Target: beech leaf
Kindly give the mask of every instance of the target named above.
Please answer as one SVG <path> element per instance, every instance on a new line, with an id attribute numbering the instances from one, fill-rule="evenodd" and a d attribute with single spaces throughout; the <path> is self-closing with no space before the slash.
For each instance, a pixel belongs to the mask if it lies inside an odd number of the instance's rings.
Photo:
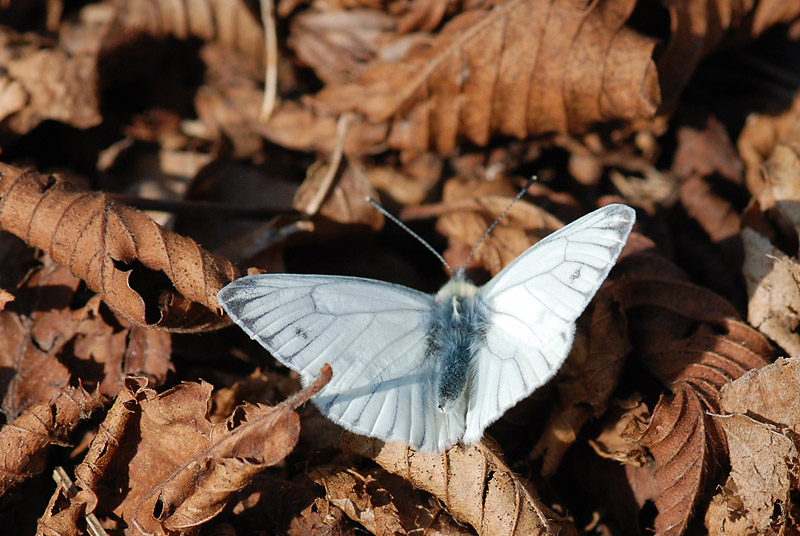
<path id="1" fill-rule="evenodd" d="M 102 406 L 102 396 L 91 395 L 81 388 L 66 387 L 50 402 L 42 402 L 32 406 L 12 422 L 0 428 L 0 496 L 4 494 L 12 487 L 42 472 L 46 466 L 48 452 L 53 445 L 65 445 L 73 431 L 91 416 L 92 412 Z"/>
<path id="2" fill-rule="evenodd" d="M 276 464 L 292 451 L 299 437 L 300 421 L 294 410 L 319 391 L 331 377 L 328 366 L 314 383 L 275 407 L 248 404 L 238 407 L 225 422 L 213 424 L 206 418 L 212 387 L 206 383 L 184 383 L 161 394 L 147 388 L 145 380 L 134 378 L 127 379 L 126 388 L 108 414 L 104 433 L 96 437 L 78 471 L 78 482 L 85 493 L 78 495 L 93 510 L 100 496 L 104 497 L 97 507 L 104 510 L 115 504 L 114 513 L 126 522 L 133 533 L 143 534 L 181 532 L 197 527 L 218 514 L 234 493 L 243 488 L 265 467 Z"/>
<path id="3" fill-rule="evenodd" d="M 746 228 L 741 232 L 745 250 L 745 262 L 742 268 L 748 288 L 748 319 L 750 323 L 781 346 L 790 355 L 800 355 L 800 291 L 797 286 L 800 281 L 800 264 L 788 257 L 770 244 L 769 240 L 750 228 Z"/>
<path id="4" fill-rule="evenodd" d="M 418 453 L 399 443 L 388 443 L 347 433 L 343 440 L 343 448 L 372 459 L 388 471 L 406 478 L 415 486 L 437 496 L 456 519 L 469 524 L 480 534 L 486 536 L 501 535 L 506 536 L 548 534 L 568 535 L 577 533 L 570 521 L 559 516 L 542 503 L 532 486 L 512 471 L 492 449 L 481 443 L 469 446 L 458 445 L 442 453 Z"/>
<path id="5" fill-rule="evenodd" d="M 431 496 L 422 497 L 424 492 L 418 492 L 405 480 L 380 469 L 363 474 L 353 469 L 333 466 L 321 466 L 313 469 L 309 476 L 324 487 L 326 499 L 336 506 L 342 509 L 349 518 L 359 523 L 371 533 L 377 536 L 386 536 L 411 533 L 423 526 L 428 534 L 467 535 L 472 533 L 468 528 L 455 522 L 445 510 L 441 503 Z"/>
<path id="6" fill-rule="evenodd" d="M 90 289 L 100 293 L 106 303 L 123 317 L 136 324 L 180 331 L 197 331 L 225 325 L 215 296 L 223 286 L 237 277 L 238 272 L 231 263 L 202 249 L 192 240 L 162 228 L 141 212 L 118 203 L 101 194 L 83 190 L 64 180 L 0 163 L 0 229 L 13 233 L 31 246 L 43 249 L 55 260 L 68 266 L 74 275 L 84 280 Z"/>
<path id="7" fill-rule="evenodd" d="M 716 417 L 725 432 L 730 450 L 731 472 L 725 485 L 715 497 L 706 516 L 706 523 L 711 534 L 766 533 L 773 531 L 780 533 L 787 529 L 790 521 L 792 500 L 790 494 L 800 478 L 797 433 L 800 427 L 800 397 L 796 388 L 800 379 L 800 358 L 780 359 L 758 370 L 752 371 L 723 387 L 720 396 L 721 410 L 725 413 Z"/>
<path id="8" fill-rule="evenodd" d="M 672 393 L 661 397 L 653 412 L 648 428 L 639 441 L 654 458 L 657 489 L 652 497 L 658 510 L 655 525 L 656 534 L 677 535 L 684 532 L 699 501 L 705 497 L 718 467 L 727 453 L 723 432 L 707 412 L 719 412 L 719 390 L 726 383 L 767 364 L 772 355 L 772 348 L 764 337 L 738 319 L 735 309 L 717 294 L 685 281 L 683 275 L 664 259 L 646 252 L 645 242 L 636 237 L 629 245 L 644 250 L 624 258 L 618 265 L 620 280 L 611 283 L 627 310 L 633 349 L 639 353 L 647 366 L 671 389 Z"/>
<path id="9" fill-rule="evenodd" d="M 635 5 L 635 0 L 615 1 L 601 0 L 588 4 L 574 0 L 510 0 L 487 11 L 477 10 L 460 14 L 448 23 L 427 50 L 412 50 L 403 61 L 375 65 L 356 83 L 327 87 L 316 97 L 336 112 L 359 111 L 375 122 L 383 122 L 394 116 L 403 117 L 389 141 L 393 147 L 422 151 L 430 147 L 445 155 L 452 151 L 460 135 L 479 145 L 486 145 L 492 135 L 510 135 L 521 139 L 530 135 L 554 132 L 579 133 L 598 122 L 651 118 L 660 104 L 658 78 L 651 57 L 657 42 L 624 25 Z"/>

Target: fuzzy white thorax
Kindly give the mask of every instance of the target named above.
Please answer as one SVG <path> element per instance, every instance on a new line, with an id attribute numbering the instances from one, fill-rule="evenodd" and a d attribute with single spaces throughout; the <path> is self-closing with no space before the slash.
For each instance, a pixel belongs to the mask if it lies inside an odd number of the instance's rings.
<path id="1" fill-rule="evenodd" d="M 455 298 L 474 298 L 478 292 L 478 287 L 470 282 L 462 278 L 453 278 L 439 290 L 435 296 L 435 302 L 438 303 Z"/>

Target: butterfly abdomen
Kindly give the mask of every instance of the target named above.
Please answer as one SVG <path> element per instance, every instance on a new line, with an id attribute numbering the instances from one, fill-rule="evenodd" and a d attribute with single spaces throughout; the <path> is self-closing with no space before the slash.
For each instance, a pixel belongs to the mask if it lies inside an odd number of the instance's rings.
<path id="1" fill-rule="evenodd" d="M 438 409 L 443 412 L 449 412 L 458 406 L 468 387 L 470 368 L 486 323 L 485 313 L 480 303 L 476 287 L 463 279 L 455 279 L 442 288 L 435 298 L 428 338 L 427 358 L 435 360 L 436 366 L 436 375 L 434 381 L 436 392 Z"/>

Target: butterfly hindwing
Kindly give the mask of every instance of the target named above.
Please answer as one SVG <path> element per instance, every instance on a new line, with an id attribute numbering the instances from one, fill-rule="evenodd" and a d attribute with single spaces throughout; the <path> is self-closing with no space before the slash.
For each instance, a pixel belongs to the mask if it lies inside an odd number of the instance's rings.
<path id="1" fill-rule="evenodd" d="M 397 285 L 362 278 L 314 275 L 262 274 L 239 279 L 224 288 L 219 295 L 220 302 L 237 324 L 287 366 L 300 373 L 305 382 L 312 381 L 326 362 L 333 370 L 332 379 L 313 400 L 323 414 L 350 431 L 390 441 L 399 441 L 421 450 L 443 449 L 461 438 L 465 425 L 463 415 L 445 415 L 436 409 L 432 383 L 434 362 L 426 357 L 428 328 L 432 296 Z"/>
<path id="2" fill-rule="evenodd" d="M 483 287 L 479 294 L 488 319 L 483 335 L 483 343 L 472 366 L 471 376 L 472 380 L 464 442 L 469 443 L 479 440 L 487 426 L 496 420 L 508 409 L 548 381 L 558 371 L 571 349 L 576 321 L 600 287 L 618 258 L 635 221 L 635 211 L 626 205 L 614 204 L 594 211 L 544 238 L 523 253 Z"/>

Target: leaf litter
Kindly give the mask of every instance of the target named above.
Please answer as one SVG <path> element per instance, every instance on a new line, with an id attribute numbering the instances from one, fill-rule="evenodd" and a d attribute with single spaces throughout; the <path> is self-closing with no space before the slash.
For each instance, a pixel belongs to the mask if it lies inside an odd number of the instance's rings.
<path id="1" fill-rule="evenodd" d="M 668 2 L 654 6 L 632 0 L 465 2 L 279 2 L 273 19 L 261 20 L 266 0 L 100 1 L 79 4 L 48 2 L 38 12 L 22 2 L 0 3 L 0 380 L 4 421 L 0 434 L 0 517 L 11 532 L 49 534 L 247 532 L 302 534 L 574 534 L 792 533 L 797 530 L 796 315 L 798 235 L 797 145 L 799 98 L 784 76 L 767 89 L 761 72 L 742 74 L 760 61 L 771 74 L 787 69 L 780 55 L 737 50 L 755 40 L 779 39 L 769 50 L 793 50 L 800 7 L 791 2 Z M 234 332 L 210 333 L 229 322 L 220 315 L 215 292 L 248 268 L 367 275 L 432 291 L 444 280 L 440 269 L 365 202 L 378 197 L 457 266 L 533 171 L 541 178 L 478 249 L 469 270 L 478 282 L 497 272 L 537 240 L 594 207 L 621 201 L 637 208 L 638 224 L 616 269 L 579 322 L 573 353 L 556 380 L 504 415 L 482 443 L 431 456 L 346 434 L 303 403 L 314 392 Z M 277 74 L 277 99 L 269 120 L 260 117 L 266 68 Z M 48 505 L 31 500 L 46 497 L 51 472 L 59 476 Z M 278 49 L 264 38 L 275 29 Z M 161 211 L 143 213 L 127 203 Z"/>

